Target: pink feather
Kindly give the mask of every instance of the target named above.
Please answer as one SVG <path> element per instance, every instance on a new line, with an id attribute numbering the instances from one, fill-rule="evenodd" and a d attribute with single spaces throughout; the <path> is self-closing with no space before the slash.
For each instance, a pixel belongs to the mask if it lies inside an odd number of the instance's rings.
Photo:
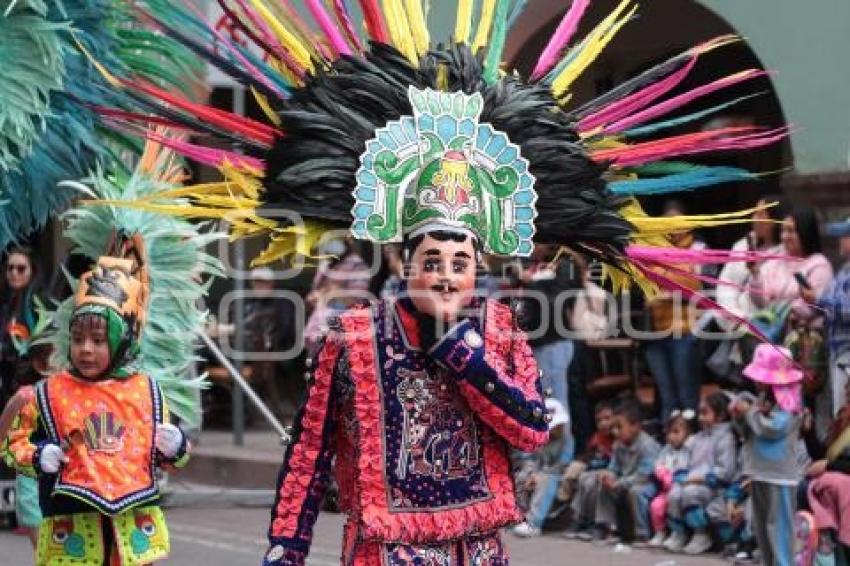
<path id="1" fill-rule="evenodd" d="M 769 74 L 764 70 L 751 69 L 722 78 L 674 97 L 667 101 L 655 105 L 631 116 L 627 117 L 605 127 L 604 134 L 618 133 L 679 108 L 701 97 L 730 86 Z"/>
<path id="2" fill-rule="evenodd" d="M 282 99 L 287 98 L 286 94 L 282 91 L 258 69 L 235 47 L 231 41 L 214 26 L 206 22 L 206 17 L 198 8 L 187 2 L 187 6 L 190 11 L 194 12 L 200 21 L 205 22 L 205 26 L 239 61 L 248 72 L 259 82 L 271 90 Z"/>
<path id="3" fill-rule="evenodd" d="M 699 292 L 693 290 L 672 279 L 665 276 L 650 266 L 646 265 L 641 262 L 632 260 L 632 264 L 648 279 L 656 284 L 661 288 L 667 290 L 681 292 L 683 296 L 689 300 L 696 297 L 696 307 L 717 311 L 723 316 L 745 327 L 751 333 L 764 342 L 768 342 L 766 336 L 754 325 L 748 320 L 735 314 L 724 308 L 720 304 Z M 671 272 L 686 273 L 692 277 L 699 278 L 695 274 L 670 266 L 663 267 Z"/>
<path id="4" fill-rule="evenodd" d="M 792 260 L 797 259 L 789 256 L 756 251 L 707 249 L 697 250 L 669 247 L 662 247 L 630 245 L 626 249 L 626 254 L 629 258 L 644 262 L 666 265 L 671 264 L 684 264 L 697 265 L 720 264 L 731 262 L 748 262 L 763 261 L 770 259 Z"/>
<path id="5" fill-rule="evenodd" d="M 679 85 L 684 78 L 690 73 L 700 56 L 728 42 L 730 36 L 720 36 L 707 41 L 694 47 L 674 58 L 670 61 L 683 57 L 687 57 L 687 63 L 682 67 L 674 71 L 664 79 L 660 79 L 642 89 L 614 102 L 592 114 L 585 117 L 579 124 L 579 131 L 588 131 L 602 125 L 616 121 L 644 107 Z"/>
<path id="6" fill-rule="evenodd" d="M 708 131 L 682 135 L 663 139 L 596 151 L 590 155 L 596 162 L 608 162 L 617 167 L 626 167 L 635 166 L 675 156 L 690 155 L 714 151 L 735 149 L 740 150 L 766 146 L 787 137 L 789 133 L 788 127 L 766 130 L 762 128 L 748 126 L 723 128 Z"/>
<path id="7" fill-rule="evenodd" d="M 334 9 L 338 20 L 345 31 L 349 41 L 358 51 L 363 51 L 363 45 L 351 19 L 350 12 L 345 4 L 344 0 L 334 0 Z"/>
<path id="8" fill-rule="evenodd" d="M 573 0 L 573 3 L 562 19 L 553 35 L 544 49 L 531 75 L 531 81 L 538 80 L 555 65 L 564 49 L 576 31 L 584 13 L 590 4 L 590 0 Z"/>
<path id="9" fill-rule="evenodd" d="M 272 50 L 275 56 L 297 77 L 302 78 L 305 76 L 305 70 L 285 48 L 279 42 L 269 27 L 257 13 L 253 8 L 249 6 L 245 0 L 236 0 L 242 11 L 256 28 L 256 31 Z"/>
<path id="10" fill-rule="evenodd" d="M 307 0 L 307 6 L 319 26 L 330 43 L 332 48 L 338 56 L 345 55 L 351 55 L 352 51 L 345 38 L 325 9 L 321 0 Z"/>
<path id="11" fill-rule="evenodd" d="M 172 149 L 192 160 L 214 167 L 220 167 L 226 163 L 242 168 L 249 168 L 261 171 L 265 170 L 265 164 L 262 160 L 221 149 L 210 148 L 167 137 L 152 130 L 145 130 L 145 136 L 149 139 Z"/>
<path id="12" fill-rule="evenodd" d="M 585 132 L 620 119 L 644 107 L 676 87 L 690 72 L 695 65 L 697 58 L 693 57 L 685 66 L 663 79 L 618 101 L 583 119 L 579 123 L 578 131 Z"/>

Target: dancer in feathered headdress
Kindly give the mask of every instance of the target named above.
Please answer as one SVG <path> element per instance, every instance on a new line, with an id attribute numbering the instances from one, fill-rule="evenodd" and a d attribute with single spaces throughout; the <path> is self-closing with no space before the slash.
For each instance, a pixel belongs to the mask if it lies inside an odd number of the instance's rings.
<path id="1" fill-rule="evenodd" d="M 122 166 L 115 153 L 127 147 L 140 154 L 142 146 L 135 141 L 102 128 L 98 108 L 109 106 L 126 110 L 140 108 L 132 99 L 114 92 L 89 57 L 93 57 L 113 74 L 141 76 L 169 89 L 185 88 L 188 92 L 198 74 L 198 60 L 175 40 L 140 28 L 132 11 L 124 3 L 102 0 L 0 0 L 0 66 L 3 70 L 3 79 L 0 83 L 0 251 L 11 242 L 23 240 L 68 206 L 75 195 L 73 189 L 57 187 L 59 181 L 86 177 L 99 161 L 111 170 Z"/>
<path id="2" fill-rule="evenodd" d="M 521 518 L 515 506 L 506 445 L 529 451 L 544 444 L 548 432 L 535 363 L 525 338 L 514 330 L 512 314 L 499 304 L 471 297 L 479 252 L 527 257 L 535 243 L 567 245 L 603 262 L 618 290 L 636 282 L 649 292 L 660 286 L 691 294 L 682 279 L 693 275 L 675 265 L 728 261 L 734 254 L 673 249 L 665 236 L 678 231 L 745 221 L 750 211 L 722 215 L 652 218 L 643 213 L 634 196 L 695 188 L 755 177 L 742 169 L 691 165 L 678 158 L 710 151 L 761 147 L 787 136 L 786 128 L 735 127 L 664 137 L 665 130 L 691 122 L 723 107 L 670 119 L 672 113 L 701 96 L 763 75 L 749 69 L 684 93 L 671 96 L 703 54 L 738 40 L 722 36 L 678 55 L 585 104 L 571 105 L 570 86 L 636 11 L 632 1 L 625 0 L 580 42 L 572 39 L 589 0 L 575 0 L 528 78 L 503 70 L 501 59 L 509 27 L 525 2 L 483 0 L 475 27 L 472 0 L 460 0 L 451 47 L 433 46 L 420 0 L 360 0 L 367 36 L 360 36 L 345 2 L 305 1 L 321 35 L 315 35 L 288 1 L 218 0 L 228 26 L 208 26 L 190 4 L 148 0 L 151 24 L 212 62 L 249 88 L 269 119 L 264 123 L 212 109 L 169 94 L 142 80 L 114 80 L 166 120 L 232 141 L 241 151 L 205 148 L 150 132 L 146 135 L 225 172 L 226 181 L 151 195 L 132 204 L 138 208 L 187 216 L 229 219 L 234 236 L 267 234 L 271 243 L 256 261 L 267 262 L 292 253 L 308 255 L 324 228 L 349 227 L 355 238 L 403 244 L 408 271 L 400 300 L 349 311 L 335 320 L 313 366 L 308 400 L 298 419 L 281 471 L 265 564 L 303 564 L 331 464 L 335 457 L 343 505 L 348 512 L 343 555 L 344 564 L 400 564 L 418 561 L 507 564 L 497 529 Z M 145 115 L 114 116 L 123 130 L 144 132 Z M 186 198 L 179 206 L 160 199 Z"/>
<path id="3" fill-rule="evenodd" d="M 188 364 L 194 360 L 193 346 L 204 315 L 194 306 L 205 290 L 204 277 L 220 273 L 219 263 L 202 250 L 217 234 L 202 234 L 186 221 L 126 209 L 98 206 L 85 206 L 67 212 L 68 235 L 76 249 L 97 263 L 74 284 L 75 293 L 54 312 L 56 364 L 61 369 L 36 385 L 34 399 L 21 409 L 17 425 L 9 436 L 8 450 L 17 468 L 38 477 L 42 516 L 37 551 L 37 564 L 61 563 L 142 565 L 165 558 L 169 550 L 168 534 L 161 510 L 155 468 L 162 465 L 184 466 L 188 459 L 188 444 L 185 434 L 168 420 L 170 412 L 191 424 L 200 416 L 190 391 L 201 384 L 186 377 Z M 180 177 L 180 166 L 151 142 L 137 169 L 131 175 L 98 173 L 84 190 L 96 198 L 137 198 L 155 190 L 169 189 Z"/>

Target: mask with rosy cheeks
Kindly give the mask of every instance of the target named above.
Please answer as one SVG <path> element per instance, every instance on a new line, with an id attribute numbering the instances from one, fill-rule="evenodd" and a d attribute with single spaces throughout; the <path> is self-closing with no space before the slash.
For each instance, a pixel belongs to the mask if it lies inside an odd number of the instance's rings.
<path id="1" fill-rule="evenodd" d="M 409 270 L 407 277 L 407 290 L 414 305 L 421 312 L 442 321 L 451 322 L 458 319 L 462 310 L 469 304 L 474 295 L 477 263 L 475 246 L 470 236 L 461 241 L 437 239 L 426 233 L 421 243 L 415 249 L 410 259 Z"/>

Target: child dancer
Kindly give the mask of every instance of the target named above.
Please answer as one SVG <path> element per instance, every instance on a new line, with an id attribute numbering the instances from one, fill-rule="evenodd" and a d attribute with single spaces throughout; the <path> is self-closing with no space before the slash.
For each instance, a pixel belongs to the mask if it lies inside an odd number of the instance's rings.
<path id="1" fill-rule="evenodd" d="M 793 561 L 795 490 L 800 478 L 796 446 L 802 406 L 802 371 L 795 366 L 787 349 L 768 344 L 760 344 L 755 351 L 753 361 L 744 369 L 744 374 L 756 383 L 760 396 L 755 403 L 739 397 L 731 406 L 735 424 L 742 434 L 746 455 L 744 460 L 750 469 L 745 471 L 751 478 L 751 492 L 753 516 L 752 524 L 764 565 L 791 566 Z"/>
<path id="2" fill-rule="evenodd" d="M 42 520 L 38 500 L 38 487 L 33 477 L 20 471 L 16 471 L 15 486 L 15 513 L 19 528 L 24 529 L 34 548 L 37 546 L 38 528 Z M 30 385 L 22 385 L 7 403 L 0 418 L 0 442 L 5 447 L 8 442 L 7 436 L 11 428 L 19 423 L 21 410 L 35 398 L 34 386 Z M 10 467 L 15 467 L 11 461 Z"/>
<path id="3" fill-rule="evenodd" d="M 666 437 L 667 443 L 660 452 L 655 464 L 654 476 L 656 484 L 651 486 L 647 493 L 647 498 L 651 500 L 649 508 L 651 521 L 654 535 L 648 544 L 653 547 L 662 547 L 666 537 L 665 533 L 666 529 L 668 498 L 669 493 L 675 484 L 683 482 L 686 478 L 688 465 L 690 458 L 690 438 L 694 428 L 695 413 L 691 410 L 679 411 L 673 411 L 668 420 Z"/>
<path id="4" fill-rule="evenodd" d="M 35 398 L 22 409 L 18 426 L 10 436 L 10 449 L 19 468 L 33 468 L 38 476 L 41 510 L 44 516 L 39 535 L 36 563 L 40 565 L 65 564 L 87 565 L 142 565 L 166 558 L 169 552 L 169 541 L 163 514 L 157 504 L 159 496 L 154 469 L 161 464 L 183 465 L 188 461 L 186 436 L 170 422 L 157 382 L 134 366 L 142 325 L 145 319 L 148 293 L 143 254 L 135 247 L 124 257 L 100 257 L 96 269 L 83 275 L 76 294 L 70 325 L 70 367 L 37 384 Z"/>
<path id="5" fill-rule="evenodd" d="M 709 529 L 709 517 L 706 509 L 714 499 L 722 495 L 721 490 L 734 478 L 736 453 L 734 436 L 728 421 L 728 398 L 723 392 L 717 392 L 708 396 L 700 403 L 699 410 L 700 431 L 692 437 L 688 473 L 683 482 L 671 490 L 668 507 L 669 523 L 672 534 L 664 543 L 665 548 L 674 552 L 683 551 L 688 554 L 700 554 L 709 550 L 712 545 Z M 686 529 L 690 529 L 694 533 L 688 542 Z"/>
<path id="6" fill-rule="evenodd" d="M 0 415 L 0 454 L 7 451 L 9 432 L 19 424 L 21 410 L 36 397 L 34 385 L 47 370 L 50 347 L 45 344 L 34 345 L 50 324 L 40 308 L 38 319 L 32 331 L 26 326 L 24 331 L 16 335 L 12 335 L 12 342 L 18 354 L 16 377 L 19 386 L 15 394 L 11 397 Z M 38 528 L 42 520 L 38 498 L 38 486 L 33 474 L 18 471 L 16 475 L 15 490 L 15 509 L 18 526 L 25 530 L 34 548 L 37 544 Z M 14 461 L 9 457 L 9 465 L 14 468 Z"/>

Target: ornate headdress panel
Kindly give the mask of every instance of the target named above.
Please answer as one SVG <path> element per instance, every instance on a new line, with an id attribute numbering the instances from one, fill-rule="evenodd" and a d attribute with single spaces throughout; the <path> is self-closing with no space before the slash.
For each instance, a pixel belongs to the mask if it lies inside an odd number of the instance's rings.
<path id="1" fill-rule="evenodd" d="M 366 143 L 366 152 L 361 156 L 354 196 L 352 233 L 356 237 L 381 243 L 402 241 L 403 236 L 437 228 L 469 232 L 480 240 L 485 252 L 503 255 L 529 255 L 533 246 L 535 203 L 534 179 L 518 146 L 510 141 L 507 135 L 480 121 L 483 102 L 481 94 L 448 93 L 409 87 L 409 98 L 414 110 L 413 116 L 404 116 L 377 130 L 374 138 Z"/>

